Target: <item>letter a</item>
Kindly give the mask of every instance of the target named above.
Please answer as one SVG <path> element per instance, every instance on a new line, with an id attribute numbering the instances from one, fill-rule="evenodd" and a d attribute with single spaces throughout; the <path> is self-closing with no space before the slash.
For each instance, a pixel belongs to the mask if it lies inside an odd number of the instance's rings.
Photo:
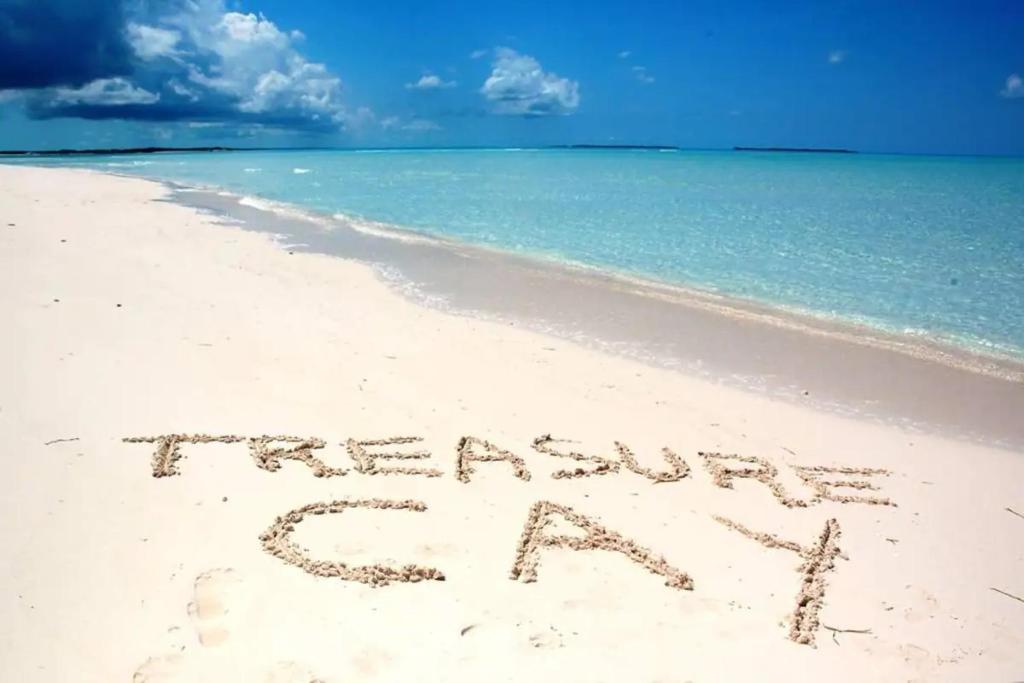
<path id="1" fill-rule="evenodd" d="M 541 548 L 554 547 L 576 550 L 603 550 L 617 552 L 650 571 L 666 578 L 665 585 L 677 589 L 692 590 L 693 582 L 687 574 L 669 565 L 663 557 L 654 555 L 653 552 L 577 513 L 569 507 L 546 501 L 539 501 L 531 507 L 517 551 L 510 578 L 528 583 L 536 581 Z M 554 514 L 559 515 L 586 533 L 581 537 L 558 535 L 545 535 L 544 530 L 551 522 Z"/>

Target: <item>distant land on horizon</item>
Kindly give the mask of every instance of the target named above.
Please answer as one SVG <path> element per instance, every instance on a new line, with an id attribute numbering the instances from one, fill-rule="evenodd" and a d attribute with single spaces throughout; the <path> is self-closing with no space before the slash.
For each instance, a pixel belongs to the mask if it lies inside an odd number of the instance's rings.
<path id="1" fill-rule="evenodd" d="M 361 148 L 328 147 L 320 148 L 294 147 L 295 148 L 209 146 L 203 147 L 151 147 L 146 147 L 74 149 L 68 148 L 49 150 L 0 150 L 0 156 L 63 156 L 86 155 L 141 154 L 184 152 L 258 151 L 320 149 L 326 150 L 335 149 L 339 150 L 354 149 L 384 149 L 405 150 L 428 149 L 494 149 L 500 147 L 421 147 Z M 588 144 L 547 145 L 542 149 L 593 149 L 624 150 L 669 150 L 680 151 L 680 147 L 673 145 Z"/>
<path id="2" fill-rule="evenodd" d="M 50 150 L 0 150 L 0 156 L 55 156 L 141 154 L 188 152 L 272 151 L 277 150 L 331 150 L 385 149 L 402 150 L 433 149 L 494 149 L 498 147 L 421 147 L 357 148 L 330 147 L 318 148 L 297 147 L 292 148 L 242 147 L 214 146 L 192 147 L 150 147 L 109 148 L 93 148 L 79 149 L 65 148 Z M 637 150 L 682 151 L 682 147 L 673 145 L 589 144 L 562 144 L 545 146 L 537 149 L 604 150 Z M 731 151 L 744 152 L 767 152 L 857 154 L 856 150 L 841 148 L 827 148 L 734 146 Z"/>
<path id="3" fill-rule="evenodd" d="M 202 152 L 225 151 L 238 151 L 246 148 L 237 148 L 217 146 L 209 147 L 146 147 L 112 148 L 75 149 L 37 150 L 0 150 L 0 156 L 59 156 L 82 155 L 133 154 L 144 154 L 166 152 Z"/>

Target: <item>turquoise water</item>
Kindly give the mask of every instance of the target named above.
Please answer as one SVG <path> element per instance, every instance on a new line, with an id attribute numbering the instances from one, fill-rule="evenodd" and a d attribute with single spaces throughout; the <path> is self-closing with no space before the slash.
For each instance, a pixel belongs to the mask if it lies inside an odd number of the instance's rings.
<path id="1" fill-rule="evenodd" d="M 50 163 L 87 166 L 218 187 L 321 211 L 389 223 L 410 230 L 687 285 L 910 334 L 935 337 L 972 348 L 1024 356 L 1024 159 L 708 152 L 508 150 L 321 151 L 317 150 L 63 159 Z"/>

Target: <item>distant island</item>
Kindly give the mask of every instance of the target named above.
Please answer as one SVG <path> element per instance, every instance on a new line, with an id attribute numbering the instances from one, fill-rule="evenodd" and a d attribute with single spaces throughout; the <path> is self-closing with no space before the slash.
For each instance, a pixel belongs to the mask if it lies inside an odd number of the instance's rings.
<path id="1" fill-rule="evenodd" d="M 792 152 L 815 153 L 852 154 L 858 153 L 854 150 L 838 148 L 802 148 L 780 147 L 758 147 L 736 146 L 732 150 L 737 151 L 775 152 Z"/>
<path id="2" fill-rule="evenodd" d="M 89 155 L 138 154 L 146 154 L 166 152 L 205 152 L 238 151 L 238 148 L 214 146 L 215 147 L 146 147 L 124 148 L 74 149 L 42 150 L 0 150 L 0 156 L 56 156 Z"/>

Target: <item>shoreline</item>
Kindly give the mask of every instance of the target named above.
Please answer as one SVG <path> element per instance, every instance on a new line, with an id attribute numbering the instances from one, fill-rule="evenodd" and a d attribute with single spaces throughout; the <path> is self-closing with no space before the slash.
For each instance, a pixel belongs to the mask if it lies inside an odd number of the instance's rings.
<path id="1" fill-rule="evenodd" d="M 894 329 L 894 323 L 833 315 L 801 306 L 736 295 L 695 284 L 663 280 L 649 274 L 628 272 L 611 266 L 591 264 L 541 252 L 522 252 L 511 249 L 465 241 L 448 235 L 410 228 L 370 218 L 337 212 L 323 212 L 297 204 L 243 193 L 225 187 L 86 167 L 97 172 L 122 177 L 148 180 L 185 193 L 195 191 L 233 198 L 252 207 L 288 218 L 302 218 L 313 223 L 334 227 L 334 223 L 386 239 L 419 240 L 454 250 L 477 251 L 554 269 L 564 269 L 567 273 L 606 281 L 612 286 L 633 287 L 652 296 L 667 296 L 685 305 L 702 306 L 722 314 L 831 337 L 888 350 L 990 376 L 1024 383 L 1024 347 L 1004 348 L 1003 344 L 986 340 L 959 340 L 954 333 L 929 331 L 915 333 Z M 399 151 L 404 150 L 350 150 L 354 152 Z"/>
<path id="2" fill-rule="evenodd" d="M 812 399 L 787 400 L 707 377 L 604 351 L 577 328 L 575 338 L 542 334 L 512 320 L 480 319 L 420 305 L 377 275 L 382 261 L 442 292 L 448 276 L 471 286 L 451 305 L 491 301 L 560 309 L 616 329 L 681 329 L 733 360 L 797 359 L 827 387 L 843 379 L 826 363 L 935 382 L 962 399 L 961 418 L 978 402 L 995 415 L 1008 383 L 959 371 L 956 387 L 932 364 L 695 311 L 668 315 L 667 303 L 631 295 L 476 253 L 469 255 L 340 230 L 332 233 L 365 262 L 283 247 L 273 234 L 303 227 L 242 206 L 236 217 L 261 223 L 263 231 L 181 204 L 161 183 L 80 170 L 0 167 L 0 315 L 11 324 L 0 340 L 0 532 L 6 541 L 0 569 L 6 600 L 0 602 L 0 680 L 149 683 L 442 681 L 755 680 L 924 680 L 1009 680 L 1024 667 L 1024 559 L 1015 543 L 1024 515 L 1023 453 L 820 409 Z"/>
<path id="3" fill-rule="evenodd" d="M 154 181 L 168 187 L 177 202 L 227 217 L 249 229 L 291 239 L 290 251 L 310 251 L 375 265 L 379 275 L 416 303 L 479 319 L 515 324 L 608 352 L 822 409 L 1013 448 L 1024 448 L 1024 425 L 1017 426 L 1013 416 L 1024 409 L 1024 365 L 1014 359 L 980 355 L 958 348 L 900 338 L 895 335 L 708 292 L 562 263 L 361 220 L 362 226 L 345 217 L 320 214 L 295 205 L 242 195 L 223 189 Z M 986 397 L 969 405 L 959 400 L 962 395 Z"/>
<path id="4" fill-rule="evenodd" d="M 313 221 L 341 222 L 358 230 L 367 228 L 384 236 L 431 240 L 454 249 L 478 250 L 537 262 L 543 265 L 610 280 L 616 285 L 635 286 L 655 294 L 688 299 L 688 304 L 708 306 L 728 315 L 753 316 L 764 322 L 800 329 L 809 333 L 830 335 L 994 376 L 1024 382 L 1024 343 L 1016 343 L 982 331 L 960 333 L 931 328 L 927 323 L 893 322 L 877 316 L 835 313 L 824 309 L 818 310 L 807 303 L 790 303 L 719 290 L 713 285 L 664 279 L 651 273 L 633 272 L 611 265 L 586 263 L 554 253 L 520 251 L 514 248 L 472 242 L 424 227 L 417 228 L 341 212 L 324 211 L 285 201 L 266 198 L 239 188 L 205 182 L 185 181 L 147 171 L 130 172 L 85 166 L 98 172 L 146 179 L 185 189 L 198 189 L 258 202 L 289 215 L 305 215 Z M 398 154 L 411 152 L 508 151 L 561 151 L 558 147 L 536 148 L 466 148 L 314 150 L 309 152 L 392 152 Z M 108 166 L 145 166 L 149 161 L 130 161 L 125 164 L 112 163 Z M 239 150 L 243 151 L 288 153 L 294 150 Z M 947 155 L 909 155 L 926 157 Z M 906 155 L 880 154 L 885 157 Z M 701 150 L 686 150 L 700 154 Z M 292 172 L 309 171 L 301 168 Z"/>
<path id="5" fill-rule="evenodd" d="M 873 324 L 839 316 L 831 316 L 809 309 L 721 292 L 697 285 L 660 280 L 650 275 L 584 263 L 538 252 L 529 253 L 463 241 L 446 235 L 424 232 L 368 218 L 347 215 L 343 213 L 323 214 L 301 206 L 238 193 L 215 187 L 192 186 L 170 181 L 158 181 L 186 192 L 197 191 L 232 197 L 241 203 L 269 213 L 306 219 L 314 223 L 339 222 L 345 227 L 377 237 L 412 242 L 419 241 L 452 250 L 475 251 L 554 270 L 564 270 L 567 276 L 587 278 L 618 288 L 630 288 L 642 296 L 659 297 L 684 305 L 704 308 L 724 315 L 905 354 L 911 357 L 1024 384 L 1024 353 L 1001 349 L 996 345 L 984 350 L 970 346 L 969 342 L 957 343 L 952 334 L 930 332 L 917 334 L 889 329 L 880 322 Z"/>

